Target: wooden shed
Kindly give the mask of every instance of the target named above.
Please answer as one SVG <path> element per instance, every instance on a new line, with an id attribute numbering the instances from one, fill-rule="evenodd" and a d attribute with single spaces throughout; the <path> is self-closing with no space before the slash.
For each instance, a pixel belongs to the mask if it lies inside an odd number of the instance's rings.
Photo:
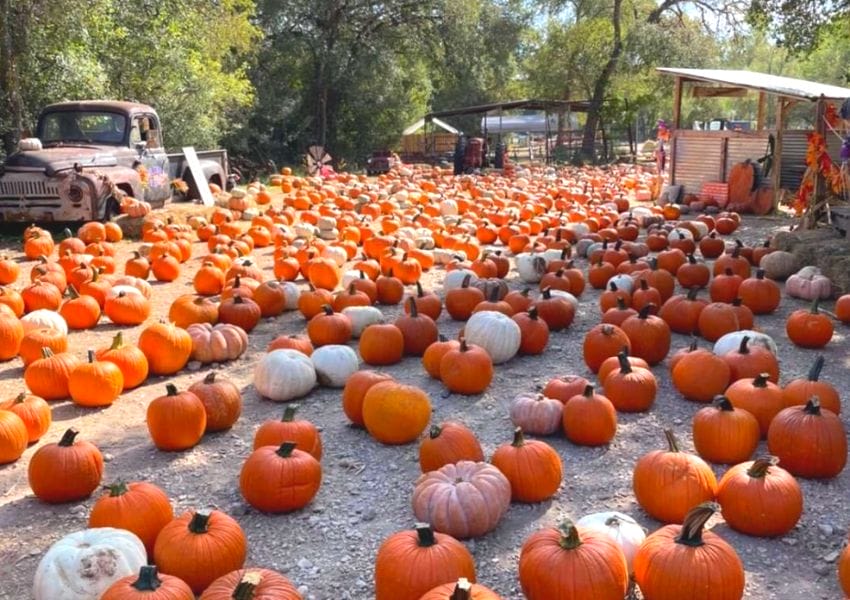
<path id="1" fill-rule="evenodd" d="M 420 158 L 430 154 L 444 154 L 453 152 L 460 132 L 450 125 L 438 119 L 432 119 L 431 123 L 433 127 L 432 133 L 428 136 L 425 129 L 426 119 L 422 118 L 403 131 L 401 141 L 401 154 L 403 158 L 412 159 Z"/>
<path id="2" fill-rule="evenodd" d="M 725 182 L 732 166 L 746 159 L 754 159 L 766 155 L 770 134 L 775 138 L 774 165 L 769 177 L 761 182 L 761 186 L 771 186 L 774 191 L 774 207 L 779 203 L 782 190 L 796 191 L 806 170 L 807 135 L 814 130 L 823 135 L 827 141 L 831 157 L 838 162 L 841 138 L 829 129 L 824 116 L 830 103 L 837 109 L 850 95 L 850 89 L 814 82 L 769 74 L 738 70 L 659 68 L 658 71 L 675 77 L 668 169 L 670 183 L 683 186 L 685 193 L 699 194 L 706 183 Z M 758 107 L 755 127 L 748 131 L 732 130 L 695 130 L 684 127 L 681 118 L 682 100 L 687 92 L 695 98 L 743 97 L 752 94 L 758 94 Z M 787 116 L 791 108 L 801 104 L 809 105 L 814 129 L 789 129 Z M 772 123 L 768 123 L 768 102 L 775 102 L 775 117 Z"/>

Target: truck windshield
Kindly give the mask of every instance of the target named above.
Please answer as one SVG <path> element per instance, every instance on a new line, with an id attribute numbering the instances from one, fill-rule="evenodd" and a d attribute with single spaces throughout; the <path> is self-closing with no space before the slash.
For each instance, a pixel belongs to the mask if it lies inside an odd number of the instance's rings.
<path id="1" fill-rule="evenodd" d="M 59 111 L 43 115 L 38 125 L 38 134 L 43 143 L 72 142 L 78 142 L 104 144 L 123 144 L 127 123 L 127 118 L 119 113 L 91 111 Z"/>

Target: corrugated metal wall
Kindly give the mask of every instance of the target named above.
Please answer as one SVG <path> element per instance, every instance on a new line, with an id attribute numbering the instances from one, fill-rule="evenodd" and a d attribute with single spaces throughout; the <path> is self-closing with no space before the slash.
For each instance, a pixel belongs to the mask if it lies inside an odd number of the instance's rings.
<path id="1" fill-rule="evenodd" d="M 805 163 L 807 148 L 807 140 L 808 130 L 788 130 L 783 132 L 781 170 L 781 186 L 783 189 L 794 190 L 798 189 L 803 175 L 807 167 Z"/>
<path id="2" fill-rule="evenodd" d="M 686 193 L 698 193 L 704 182 L 714 182 L 719 181 L 722 143 L 722 138 L 711 138 L 677 137 L 675 147 L 675 184 L 682 185 Z"/>
<path id="3" fill-rule="evenodd" d="M 725 174 L 727 179 L 732 167 L 736 164 L 744 161 L 750 159 L 754 161 L 763 156 L 767 150 L 767 138 L 730 138 L 728 141 L 726 166 Z M 771 180 L 762 179 L 760 187 L 769 186 Z"/>

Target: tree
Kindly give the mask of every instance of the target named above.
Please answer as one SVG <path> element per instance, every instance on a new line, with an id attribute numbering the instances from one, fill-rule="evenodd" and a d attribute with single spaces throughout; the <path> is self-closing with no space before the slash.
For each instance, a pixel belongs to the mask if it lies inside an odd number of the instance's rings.
<path id="1" fill-rule="evenodd" d="M 82 11 L 74 0 L 0 0 L 0 133 L 6 153 L 14 150 L 21 131 L 31 125 L 40 107 L 55 101 L 100 98 L 134 99 L 157 107 L 165 125 L 166 144 L 171 148 L 183 145 L 213 146 L 228 130 L 237 109 L 250 105 L 253 91 L 245 71 L 253 49 L 259 41 L 259 31 L 251 23 L 254 0 L 146 0 L 142 5 L 115 0 L 89 0 Z"/>
<path id="2" fill-rule="evenodd" d="M 830 27 L 841 27 L 846 37 L 850 20 L 850 0 L 789 1 L 785 0 L 753 0 L 747 15 L 751 23 L 771 31 L 779 43 L 797 53 L 809 50 L 815 47 L 824 31 Z"/>

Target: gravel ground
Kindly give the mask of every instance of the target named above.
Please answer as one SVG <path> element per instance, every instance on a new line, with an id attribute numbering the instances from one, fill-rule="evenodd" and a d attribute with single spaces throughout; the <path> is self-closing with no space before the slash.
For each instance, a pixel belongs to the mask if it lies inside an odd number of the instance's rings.
<path id="1" fill-rule="evenodd" d="M 107 460 L 104 483 L 116 480 L 148 480 L 162 487 L 172 498 L 176 514 L 191 508 L 215 507 L 237 518 L 248 536 L 249 564 L 273 568 L 287 575 L 308 599 L 332 600 L 373 598 L 373 563 L 380 541 L 396 531 L 411 527 L 414 519 L 410 503 L 413 484 L 419 474 L 417 444 L 398 447 L 380 446 L 363 431 L 349 426 L 340 407 L 341 390 L 318 388 L 300 402 L 300 416 L 316 423 L 322 430 L 324 447 L 322 487 L 312 504 L 295 514 L 272 516 L 256 512 L 242 500 L 238 487 L 238 473 L 251 448 L 254 431 L 263 420 L 280 417 L 284 406 L 260 399 L 251 384 L 253 366 L 276 335 L 303 332 L 305 322 L 297 313 L 263 321 L 251 334 L 250 350 L 235 362 L 214 366 L 243 389 L 243 416 L 231 431 L 206 436 L 194 450 L 180 453 L 157 452 L 149 439 L 143 416 L 149 401 L 164 393 L 165 383 L 172 381 L 183 390 L 210 370 L 188 368 L 172 378 L 155 377 L 105 410 L 85 410 L 68 401 L 52 404 L 54 423 L 42 442 L 56 442 L 67 427 L 74 427 L 101 449 Z M 479 581 L 499 592 L 506 600 L 522 598 L 517 575 L 518 551 L 527 535 L 567 514 L 576 518 L 595 511 L 618 510 L 631 514 L 650 531 L 660 526 L 638 507 L 631 490 L 631 469 L 642 454 L 664 446 L 662 429 L 674 427 L 683 445 L 691 450 L 690 419 L 701 406 L 683 400 L 672 388 L 665 362 L 653 369 L 660 384 L 655 406 L 646 414 L 620 415 L 617 437 L 608 448 L 574 447 L 561 436 L 547 438 L 564 460 L 564 482 L 555 499 L 538 505 L 513 504 L 496 531 L 467 544 L 476 559 Z M 850 526 L 849 477 L 847 471 L 827 482 L 801 480 L 806 508 L 798 526 L 784 539 L 755 539 L 733 532 L 717 517 L 713 528 L 736 548 L 746 567 L 747 599 L 839 598 L 835 563 Z M 473 398 L 447 394 L 440 383 L 427 377 L 418 359 L 410 358 L 385 370 L 400 381 L 422 387 L 432 398 L 434 423 L 457 418 L 475 430 L 488 456 L 512 435 L 507 406 L 516 394 L 540 389 L 552 377 L 573 373 L 589 376 L 580 354 L 584 333 L 599 321 L 598 291 L 587 287 L 572 328 L 552 335 L 548 349 L 541 357 L 518 357 L 496 368 L 495 380 L 485 394 Z M 34 498 L 27 484 L 27 464 L 38 443 L 17 462 L 0 470 L 0 598 L 20 600 L 31 597 L 31 582 L 38 562 L 50 544 L 68 533 L 85 528 L 92 500 L 70 505 L 45 505 Z M 806 373 L 816 353 L 790 345 L 783 330 L 786 316 L 804 303 L 785 297 L 777 314 L 757 318 L 757 326 L 778 342 L 783 383 Z M 828 361 L 823 375 L 843 392 L 850 387 L 847 329 L 840 327 L 824 352 Z M 200 262 L 194 258 L 174 284 L 155 284 L 153 320 L 166 316 L 172 299 L 191 290 L 191 279 Z M 107 345 L 117 328 L 105 320 L 94 331 L 71 334 L 70 349 L 77 354 Z M 787 222 L 775 218 L 747 219 L 737 235 L 747 242 L 760 241 Z M 23 389 L 21 363 L 16 360 L 0 364 L 0 398 L 12 397 Z M 437 321 L 441 332 L 453 337 L 462 326 L 444 315 Z M 438 288 L 444 273 L 440 270 L 425 276 L 426 288 Z M 257 252 L 262 266 L 271 271 L 271 248 Z M 674 334 L 673 350 L 687 345 L 686 337 Z M 121 242 L 119 255 L 126 256 L 136 244 Z M 20 256 L 17 242 L 0 249 Z M 385 311 L 391 321 L 401 310 L 396 306 Z M 124 335 L 135 342 L 140 327 Z M 198 242 L 194 257 L 206 253 Z M 21 264 L 26 276 L 31 264 Z"/>

